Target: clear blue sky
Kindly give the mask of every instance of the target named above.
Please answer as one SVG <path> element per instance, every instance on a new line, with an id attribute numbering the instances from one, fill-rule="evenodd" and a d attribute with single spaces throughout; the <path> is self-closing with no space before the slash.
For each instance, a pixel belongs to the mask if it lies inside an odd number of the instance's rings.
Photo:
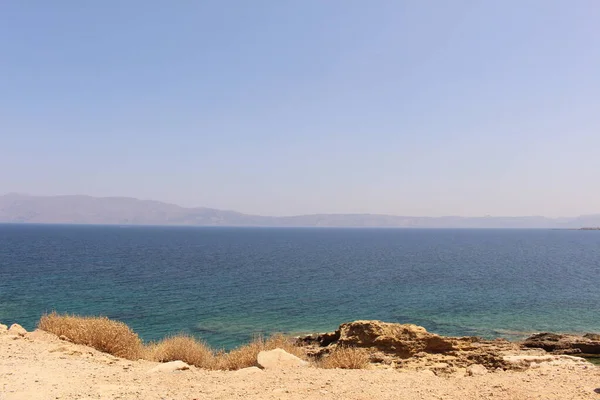
<path id="1" fill-rule="evenodd" d="M 46 195 L 85 194 L 100 196 L 127 196 L 271 215 L 329 212 L 363 212 L 405 215 L 533 215 L 564 216 L 600 212 L 600 2 L 596 0 L 451 1 L 431 0 L 163 1 L 52 1 L 0 1 L 0 193 L 15 192 Z"/>

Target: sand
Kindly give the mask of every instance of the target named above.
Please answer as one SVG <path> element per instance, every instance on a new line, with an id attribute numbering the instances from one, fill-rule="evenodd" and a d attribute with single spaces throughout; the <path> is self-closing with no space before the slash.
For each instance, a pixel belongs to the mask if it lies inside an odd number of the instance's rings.
<path id="1" fill-rule="evenodd" d="M 4 334 L 0 336 L 0 400 L 37 399 L 251 399 L 456 399 L 464 400 L 473 399 L 600 399 L 600 367 L 591 365 L 543 365 L 523 371 L 494 372 L 478 376 L 466 376 L 463 370 L 448 376 L 437 376 L 431 371 L 406 371 L 390 369 L 358 370 L 323 370 L 310 367 L 275 371 L 252 370 L 229 372 L 200 370 L 193 367 L 183 371 L 149 373 L 158 363 L 146 361 L 130 361 L 116 358 L 87 347 L 71 344 L 44 332 L 36 331 L 23 337 Z"/>

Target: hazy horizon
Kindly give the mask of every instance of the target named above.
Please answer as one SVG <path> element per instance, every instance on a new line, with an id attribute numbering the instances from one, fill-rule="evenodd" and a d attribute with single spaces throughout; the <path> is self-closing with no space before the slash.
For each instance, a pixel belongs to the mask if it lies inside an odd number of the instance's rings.
<path id="1" fill-rule="evenodd" d="M 563 215 L 564 216 L 553 217 L 542 215 L 494 215 L 490 214 L 486 215 L 467 216 L 463 215 L 413 215 L 393 214 L 371 213 L 324 213 L 302 214 L 279 215 L 259 214 L 246 213 L 233 209 L 227 209 L 216 207 L 206 207 L 202 205 L 190 206 L 184 206 L 180 204 L 164 201 L 157 199 L 150 199 L 138 198 L 127 196 L 94 196 L 83 194 L 42 195 L 38 195 L 27 193 L 7 192 L 9 193 L 0 193 L 0 197 L 13 195 L 40 198 L 71 197 L 88 197 L 96 199 L 123 199 L 134 200 L 144 202 L 157 202 L 169 205 L 173 205 L 187 209 L 202 208 L 207 208 L 222 211 L 239 213 L 247 215 L 253 215 L 265 217 L 289 217 L 317 215 L 362 215 L 385 216 L 400 217 L 421 218 L 443 218 L 447 217 L 470 218 L 485 218 L 489 217 L 496 218 L 520 218 L 539 217 L 552 219 L 571 218 L 583 216 L 595 216 L 600 215 L 600 212 L 585 214 Z"/>
<path id="2" fill-rule="evenodd" d="M 319 214 L 376 214 L 396 216 L 526 216 L 565 217 L 600 214 L 600 112 L 600 29 L 600 8 L 595 1 L 548 2 L 540 0 L 495 2 L 373 1 L 232 2 L 169 3 L 137 0 L 122 2 L 112 0 L 81 5 L 70 2 L 5 2 L 0 9 L 6 23 L 0 24 L 0 74 L 5 77 L 0 84 L 0 194 L 13 192 L 49 196 L 71 194 L 156 200 L 185 207 L 205 207 L 253 215 L 284 216 Z"/>

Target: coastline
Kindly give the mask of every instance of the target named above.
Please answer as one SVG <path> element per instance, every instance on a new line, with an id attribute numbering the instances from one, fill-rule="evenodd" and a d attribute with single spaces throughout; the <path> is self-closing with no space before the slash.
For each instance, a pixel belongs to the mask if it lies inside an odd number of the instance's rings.
<path id="1" fill-rule="evenodd" d="M 123 359 L 39 330 L 28 332 L 12 327 L 6 331 L 0 331 L 0 396 L 1 400 L 108 398 L 133 399 L 225 399 L 236 398 L 259 399 L 397 399 L 401 392 L 403 399 L 454 399 L 458 400 L 485 399 L 596 399 L 600 390 L 600 368 L 574 356 L 553 354 L 539 348 L 521 348 L 510 342 L 500 340 L 479 342 L 472 338 L 439 337 L 413 325 L 386 324 L 378 321 L 356 321 L 340 327 L 340 337 L 332 339 L 377 347 L 376 351 L 395 348 L 396 354 L 400 343 L 405 350 L 418 351 L 400 363 L 375 362 L 365 369 L 322 369 L 314 366 L 265 368 L 250 367 L 234 371 L 212 371 L 187 365 L 173 369 L 170 363 Z M 490 366 L 499 360 L 505 363 L 494 369 Z M 456 361 L 462 359 L 468 361 L 470 366 Z"/>

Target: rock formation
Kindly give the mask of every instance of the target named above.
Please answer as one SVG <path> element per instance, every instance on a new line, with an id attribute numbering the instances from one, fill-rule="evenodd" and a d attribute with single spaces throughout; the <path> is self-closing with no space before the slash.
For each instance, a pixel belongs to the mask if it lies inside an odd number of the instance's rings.
<path id="1" fill-rule="evenodd" d="M 342 324 L 336 332 L 314 335 L 298 338 L 298 343 L 307 347 L 309 353 L 316 358 L 325 357 L 338 346 L 360 347 L 368 349 L 372 363 L 411 369 L 429 369 L 438 375 L 445 375 L 464 369 L 465 374 L 472 376 L 499 369 L 504 370 L 525 369 L 529 367 L 529 363 L 520 359 L 510 358 L 518 356 L 538 358 L 548 355 L 542 346 L 523 347 L 518 343 L 510 342 L 504 339 L 488 340 L 477 337 L 445 337 L 428 332 L 425 328 L 410 324 L 399 324 L 376 321 L 356 321 Z M 586 338 L 585 343 L 594 343 L 593 338 Z M 544 359 L 544 362 L 557 361 L 556 359 Z M 573 359 L 561 359 L 560 362 L 569 362 Z M 578 358 L 576 362 L 586 362 Z M 584 342 L 578 342 L 580 346 Z"/>
<path id="2" fill-rule="evenodd" d="M 577 335 L 548 333 L 547 332 L 534 335 L 528 338 L 523 342 L 523 346 L 527 348 L 539 348 L 554 354 L 577 355 L 600 355 L 600 334 L 595 334 L 589 333 L 581 336 Z"/>
<path id="3" fill-rule="evenodd" d="M 339 337 L 337 344 L 343 346 L 347 346 L 369 348 L 374 348 L 385 353 L 390 353 L 400 358 L 406 359 L 413 356 L 418 353 L 422 352 L 438 354 L 445 353 L 454 350 L 454 345 L 451 339 L 427 332 L 425 328 L 416 325 L 408 324 L 398 324 L 375 321 L 356 321 L 340 325 L 339 330 Z"/>

